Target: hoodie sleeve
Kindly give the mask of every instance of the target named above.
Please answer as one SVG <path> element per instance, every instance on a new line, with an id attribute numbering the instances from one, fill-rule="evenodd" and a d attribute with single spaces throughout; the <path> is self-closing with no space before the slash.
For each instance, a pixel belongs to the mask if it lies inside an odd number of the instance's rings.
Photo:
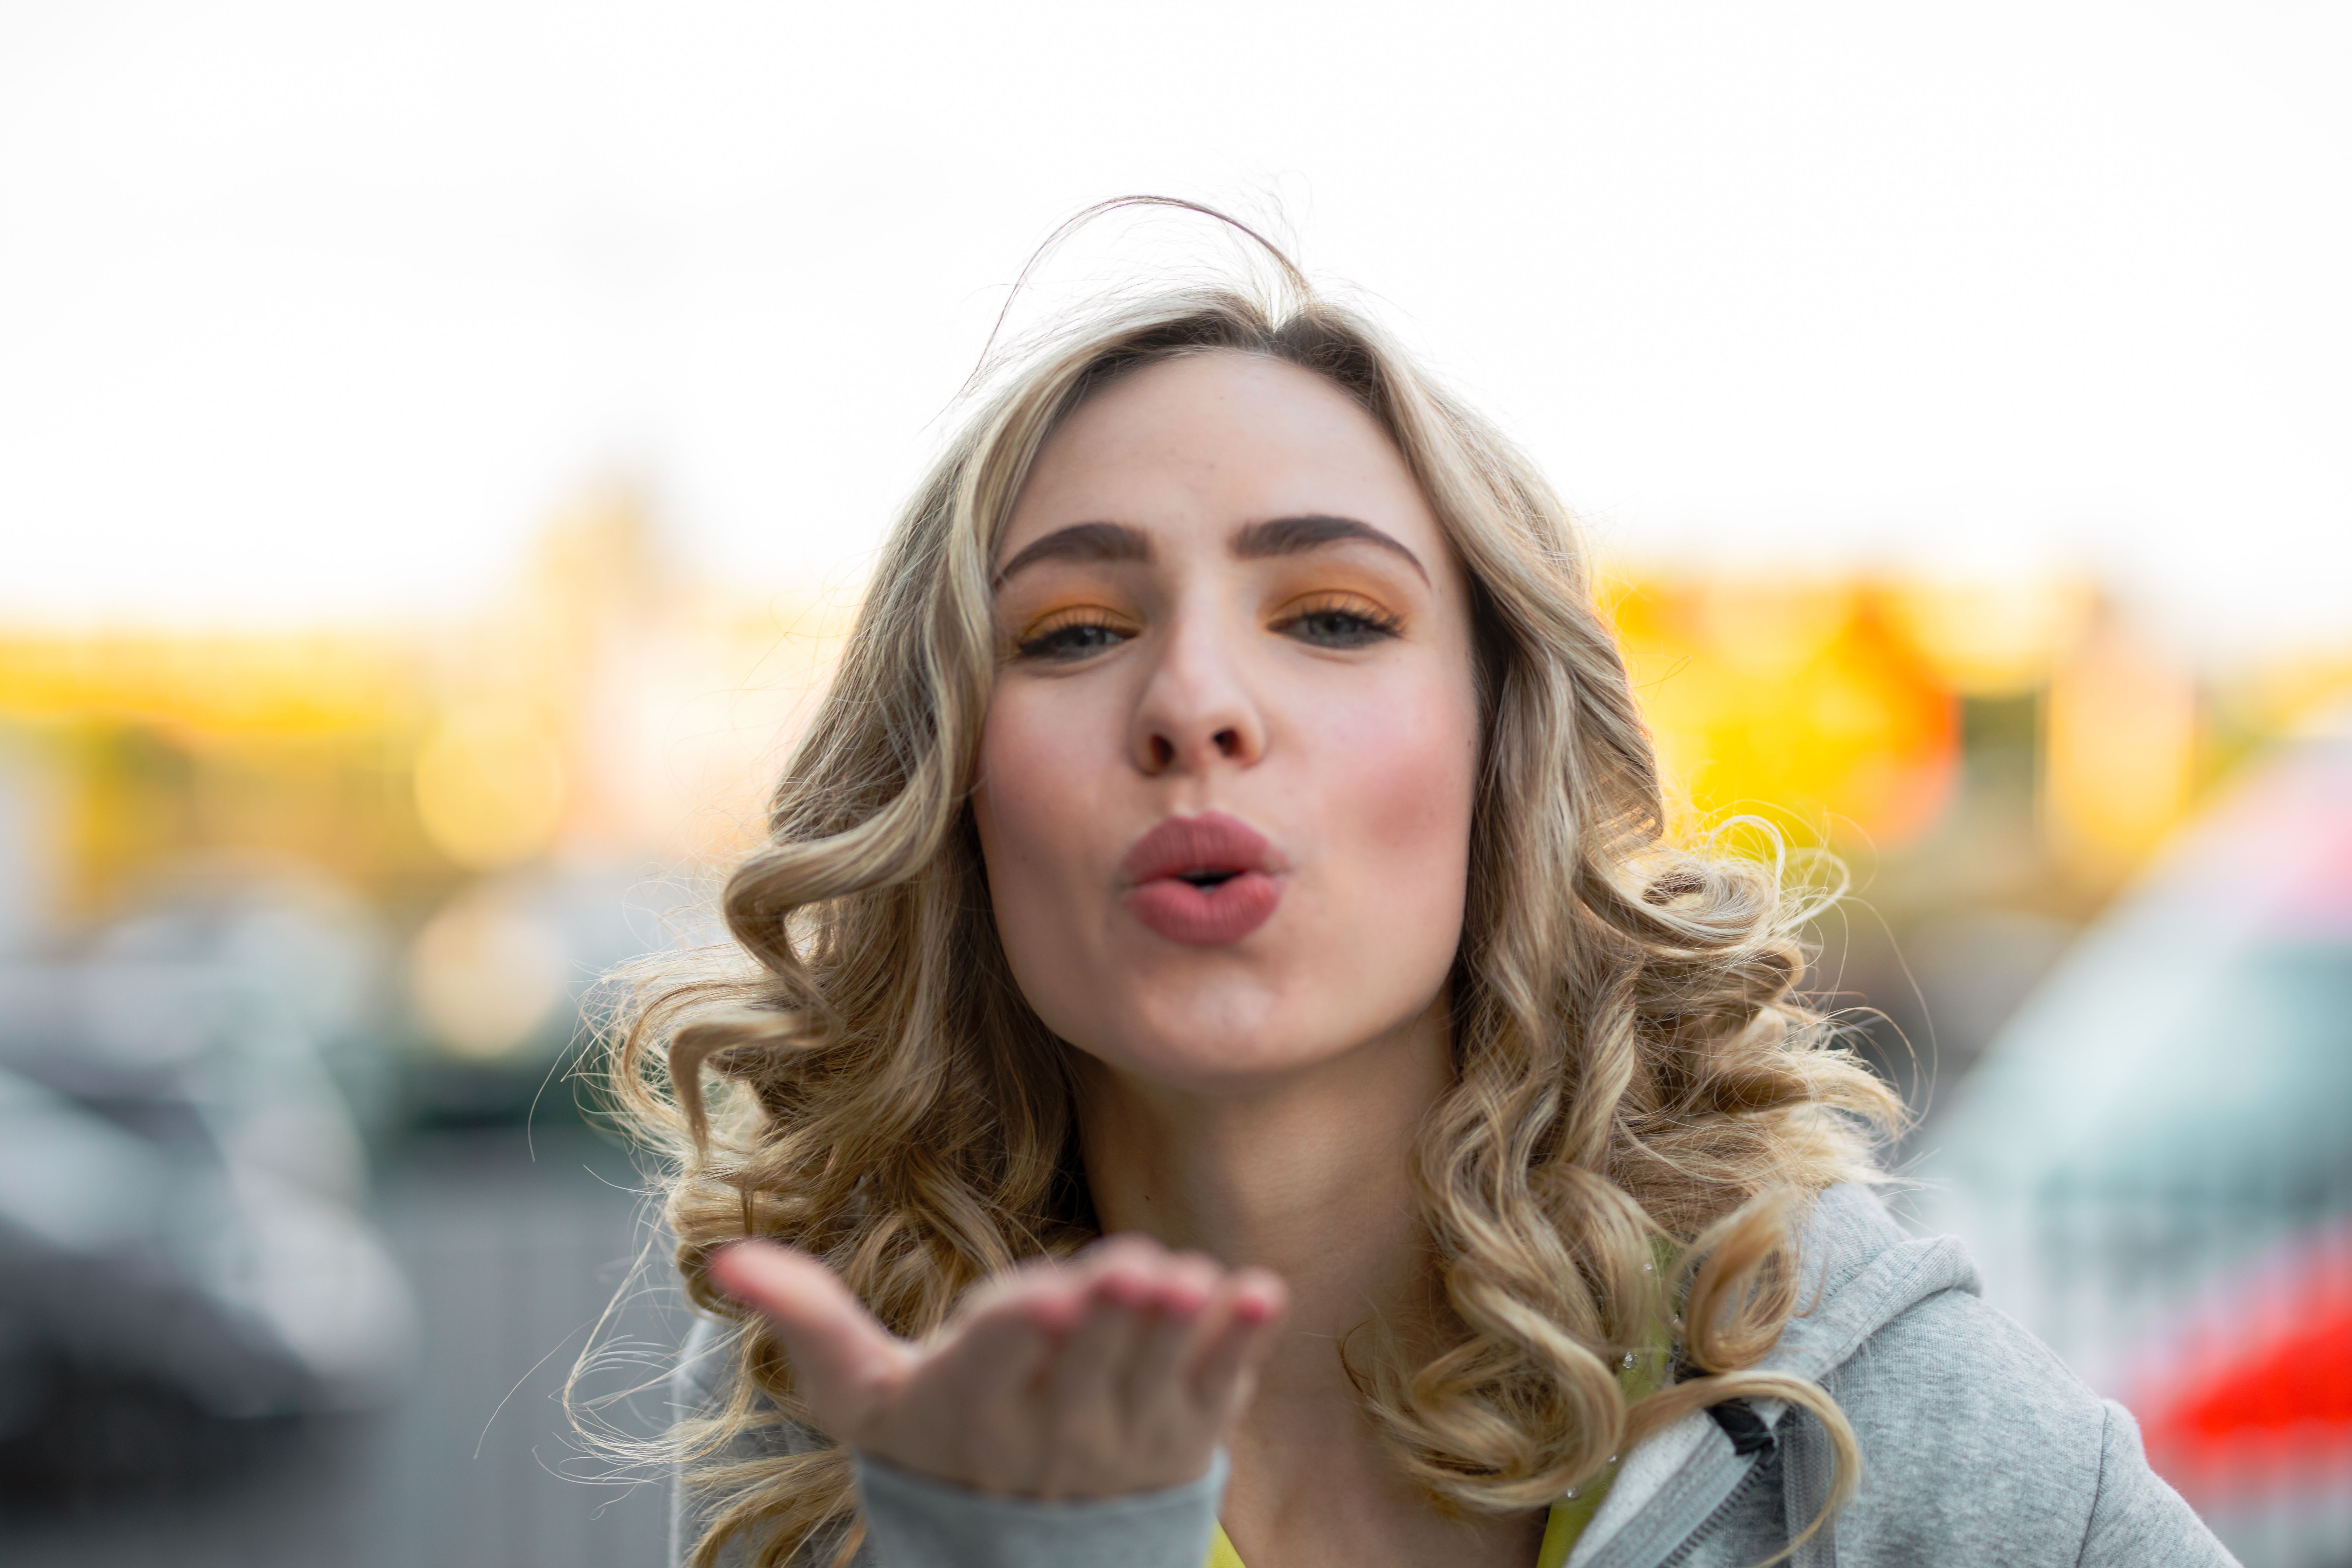
<path id="1" fill-rule="evenodd" d="M 1207 1472 L 1191 1483 L 1161 1490 L 1087 1501 L 1053 1502 L 991 1496 L 919 1477 L 862 1455 L 856 1460 L 857 1481 L 877 1568 L 1200 1568 L 1206 1562 L 1229 1465 L 1221 1449 Z"/>
<path id="2" fill-rule="evenodd" d="M 991 1496 L 921 1477 L 859 1454 L 854 1471 L 868 1536 L 855 1556 L 856 1568 L 1201 1568 L 1206 1560 L 1230 1465 L 1221 1449 L 1203 1477 L 1181 1487 L 1092 1501 L 1058 1503 Z M 707 1410 L 716 1402 L 726 1360 L 717 1326 L 704 1321 L 692 1331 L 671 1375 L 673 1405 L 681 1417 Z M 672 1478 L 669 1559 L 673 1568 L 683 1568 L 720 1500 L 697 1492 L 682 1469 Z M 803 1451 L 823 1440 L 789 1424 L 747 1433 L 722 1459 Z M 820 1568 L 833 1559 L 835 1541 L 799 1555 L 794 1568 Z M 738 1568 L 754 1554 L 739 1540 L 720 1552 L 720 1568 Z"/>
<path id="3" fill-rule="evenodd" d="M 669 1377 L 673 1415 L 682 1419 L 706 1415 L 719 1404 L 721 1383 L 731 1370 L 726 1337 L 718 1323 L 700 1319 L 691 1331 Z M 725 1499 L 694 1487 L 687 1467 L 677 1466 L 671 1474 L 667 1560 L 672 1568 L 683 1568 Z M 824 1440 L 804 1427 L 788 1424 L 759 1427 L 741 1433 L 727 1449 L 704 1460 L 708 1465 L 810 1451 Z M 740 1538 L 730 1541 L 717 1557 L 719 1568 L 742 1568 L 755 1554 L 751 1542 Z M 832 1559 L 832 1541 L 814 1552 L 803 1551 L 793 1568 L 821 1568 Z M 870 1552 L 860 1552 L 856 1568 L 869 1568 Z"/>
<path id="4" fill-rule="evenodd" d="M 2152 1471 L 2145 1458 L 2137 1421 L 2126 1409 L 2111 1401 L 2105 1403 L 2105 1418 L 2096 1494 L 2078 1561 L 2079 1568 L 2115 1568 L 2150 1563 L 2194 1565 L 2234 1564 L 2235 1560 L 2177 1492 Z"/>

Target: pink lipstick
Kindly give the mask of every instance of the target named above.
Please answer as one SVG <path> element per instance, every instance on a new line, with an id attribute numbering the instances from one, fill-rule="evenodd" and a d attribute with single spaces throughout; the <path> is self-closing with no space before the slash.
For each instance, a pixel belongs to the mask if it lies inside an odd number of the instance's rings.
<path id="1" fill-rule="evenodd" d="M 1287 868 L 1266 838 L 1234 817 L 1214 811 L 1193 817 L 1171 817 L 1139 839 L 1121 861 L 1120 873 L 1129 885 L 1122 900 L 1145 926 L 1170 941 L 1187 945 L 1215 946 L 1236 942 L 1260 927 L 1272 916 L 1283 892 L 1276 874 Z"/>

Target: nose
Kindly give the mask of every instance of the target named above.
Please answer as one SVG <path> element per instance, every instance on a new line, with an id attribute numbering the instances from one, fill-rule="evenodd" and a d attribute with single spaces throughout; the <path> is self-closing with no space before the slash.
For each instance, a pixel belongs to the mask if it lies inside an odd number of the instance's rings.
<path id="1" fill-rule="evenodd" d="M 1229 638 L 1233 635 L 1207 616 L 1182 618 L 1171 629 L 1142 689 L 1135 712 L 1131 751 L 1136 766 L 1147 776 L 1206 773 L 1221 763 L 1247 767 L 1263 756 L 1266 733 L 1264 715 L 1250 690 Z"/>

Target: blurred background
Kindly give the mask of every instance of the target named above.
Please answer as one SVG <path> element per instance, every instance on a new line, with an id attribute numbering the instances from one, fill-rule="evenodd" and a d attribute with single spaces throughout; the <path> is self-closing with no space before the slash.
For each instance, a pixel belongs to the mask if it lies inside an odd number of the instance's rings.
<path id="1" fill-rule="evenodd" d="M 1753 810 L 1843 860 L 1855 890 L 1821 926 L 1818 986 L 1910 1100 L 1914 1216 L 1969 1237 L 1998 1303 L 2140 1415 L 2155 1460 L 2252 1564 L 2352 1564 L 2352 420 L 2347 16 L 2309 5 L 1194 6 L 380 4 L 0 0 L 0 1552 L 11 1563 L 645 1563 L 660 1560 L 663 1500 L 570 1435 L 557 1396 L 592 1331 L 615 1348 L 590 1391 L 621 1433 L 659 1423 L 658 1394 L 631 1397 L 682 1330 L 634 1165 L 568 1077 L 602 973 L 707 932 L 706 898 L 829 668 L 876 547 L 1038 240 L 1082 205 L 1132 189 L 1206 198 L 1272 225 L 1526 442 L 1591 526 L 1648 711 L 1691 819 Z M 1197 231 L 1112 229 L 1060 256 L 1031 300 L 1063 299 L 1202 244 Z"/>

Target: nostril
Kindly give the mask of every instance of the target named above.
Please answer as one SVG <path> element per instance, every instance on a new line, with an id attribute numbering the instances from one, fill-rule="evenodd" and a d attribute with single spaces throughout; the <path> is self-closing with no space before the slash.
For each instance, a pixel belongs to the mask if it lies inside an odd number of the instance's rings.
<path id="1" fill-rule="evenodd" d="M 1155 735 L 1150 738 L 1150 748 L 1152 763 L 1155 769 L 1164 769 L 1173 764 L 1176 754 L 1174 745 L 1164 736 Z"/>
<path id="2" fill-rule="evenodd" d="M 1230 728 L 1217 732 L 1213 740 L 1221 754 L 1229 757 L 1236 755 L 1241 748 L 1241 739 L 1237 731 Z"/>

